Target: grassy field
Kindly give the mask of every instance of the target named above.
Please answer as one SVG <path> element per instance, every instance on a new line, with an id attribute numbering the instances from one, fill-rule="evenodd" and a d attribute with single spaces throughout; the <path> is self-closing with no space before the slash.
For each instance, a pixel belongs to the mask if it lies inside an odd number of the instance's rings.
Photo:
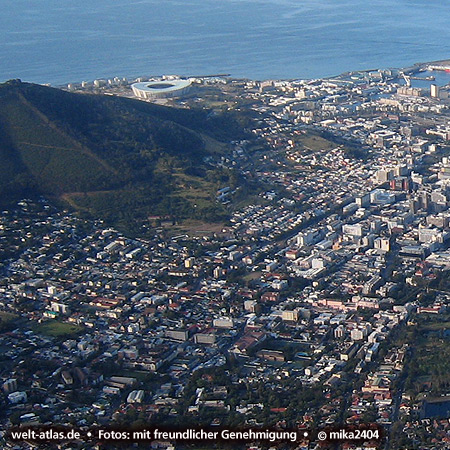
<path id="1" fill-rule="evenodd" d="M 187 234 L 190 236 L 199 236 L 212 235 L 216 233 L 221 233 L 224 226 L 224 223 L 209 223 L 197 220 L 189 219 L 184 221 L 180 224 L 175 225 L 163 224 L 163 227 L 167 229 L 169 233 L 174 235 Z"/>
<path id="2" fill-rule="evenodd" d="M 308 134 L 303 134 L 295 137 L 294 140 L 297 143 L 302 145 L 306 149 L 314 152 L 317 151 L 330 150 L 337 147 L 338 145 L 326 139 L 311 133 L 306 133 Z"/>
<path id="3" fill-rule="evenodd" d="M 83 328 L 77 325 L 61 322 L 53 320 L 51 320 L 41 323 L 36 323 L 33 327 L 33 331 L 39 334 L 42 334 L 53 337 L 65 337 L 67 338 L 75 336 L 82 332 Z"/>
<path id="4" fill-rule="evenodd" d="M 229 152 L 229 144 L 221 142 L 205 134 L 201 134 L 201 136 L 203 140 L 205 145 L 205 149 L 208 153 L 215 154 L 223 155 Z"/>
<path id="5" fill-rule="evenodd" d="M 262 272 L 260 271 L 255 271 L 257 272 L 252 272 L 244 276 L 243 279 L 246 281 L 250 281 L 260 279 Z"/>
<path id="6" fill-rule="evenodd" d="M 448 321 L 441 322 L 437 322 L 425 323 L 421 325 L 420 329 L 424 331 L 436 331 L 443 330 L 441 331 L 449 330 L 450 328 L 450 321 L 446 320 Z"/>
<path id="7" fill-rule="evenodd" d="M 3 322 L 9 322 L 18 318 L 18 315 L 16 314 L 0 311 L 0 321 Z"/>
<path id="8" fill-rule="evenodd" d="M 9 325 L 16 320 L 19 316 L 15 314 L 0 311 L 0 331 L 4 330 L 4 329 L 8 328 Z"/>
<path id="9" fill-rule="evenodd" d="M 193 205 L 197 205 L 198 208 L 205 208 L 215 206 L 215 200 L 213 196 L 216 190 L 216 186 L 204 178 L 187 175 L 178 170 L 174 175 L 178 187 L 173 194 L 189 201 Z"/>

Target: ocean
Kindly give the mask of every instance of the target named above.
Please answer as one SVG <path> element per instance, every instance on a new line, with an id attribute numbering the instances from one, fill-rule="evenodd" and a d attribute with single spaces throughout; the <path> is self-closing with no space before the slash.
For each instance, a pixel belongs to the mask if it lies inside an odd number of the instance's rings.
<path id="1" fill-rule="evenodd" d="M 225 0 L 97 0 L 89 2 L 78 2 L 66 0 L 3 0 L 0 18 L 0 82 L 16 77 L 26 81 L 56 85 L 118 76 L 132 78 L 139 76 L 170 74 L 189 76 L 228 73 L 232 76 L 259 79 L 317 78 L 336 75 L 347 71 L 408 66 L 414 63 L 450 58 L 450 7 L 440 0 Z"/>

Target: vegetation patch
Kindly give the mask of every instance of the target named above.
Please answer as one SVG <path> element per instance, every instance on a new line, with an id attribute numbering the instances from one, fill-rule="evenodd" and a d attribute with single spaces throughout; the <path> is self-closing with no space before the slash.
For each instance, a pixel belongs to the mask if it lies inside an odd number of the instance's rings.
<path id="1" fill-rule="evenodd" d="M 170 221 L 163 222 L 161 226 L 171 234 L 175 235 L 186 234 L 190 236 L 200 236 L 211 235 L 221 233 L 224 227 L 224 222 L 218 222 L 214 223 L 201 221 L 202 220 L 187 219 L 178 224 L 174 224 Z"/>
<path id="2" fill-rule="evenodd" d="M 450 337 L 448 316 L 443 318 L 439 317 L 432 317 L 418 318 L 418 322 L 417 327 L 412 337 L 414 344 L 414 349 L 411 360 L 409 361 L 405 388 L 416 396 L 424 392 L 429 392 L 434 395 L 440 395 L 448 392 L 450 388 L 450 380 L 448 376 L 450 372 Z"/>
<path id="3" fill-rule="evenodd" d="M 0 332 L 9 330 L 13 326 L 15 321 L 17 320 L 19 316 L 18 315 L 6 312 L 0 311 Z"/>
<path id="4" fill-rule="evenodd" d="M 337 147 L 336 143 L 322 137 L 317 134 L 310 132 L 304 134 L 296 135 L 293 139 L 295 143 L 299 144 L 307 150 L 312 152 L 323 151 L 328 151 L 333 149 Z"/>
<path id="5" fill-rule="evenodd" d="M 190 218 L 209 222 L 223 220 L 228 212 L 215 200 L 217 188 L 227 186 L 236 187 L 241 182 L 231 170 L 219 167 L 218 159 L 231 151 L 230 142 L 247 138 L 243 125 L 248 119 L 240 117 L 239 112 L 213 112 L 202 109 L 171 108 L 121 97 L 75 94 L 48 87 L 13 81 L 0 85 L 0 156 L 2 163 L 0 170 L 0 200 L 9 197 L 19 198 L 36 194 L 42 194 L 69 205 L 84 214 L 100 217 L 130 235 L 142 233 L 142 227 L 149 225 L 148 216 L 168 215 L 177 222 Z"/>
<path id="6" fill-rule="evenodd" d="M 53 320 L 50 320 L 45 322 L 33 324 L 33 331 L 37 333 L 53 337 L 66 337 L 66 338 L 78 335 L 83 331 L 83 328 L 77 325 Z"/>

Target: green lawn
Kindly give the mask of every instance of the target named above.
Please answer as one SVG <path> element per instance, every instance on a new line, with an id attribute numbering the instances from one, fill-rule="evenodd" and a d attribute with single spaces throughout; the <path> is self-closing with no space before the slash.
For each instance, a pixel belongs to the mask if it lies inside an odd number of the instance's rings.
<path id="1" fill-rule="evenodd" d="M 337 147 L 338 145 L 320 136 L 316 135 L 312 133 L 308 133 L 304 135 L 297 136 L 293 139 L 298 143 L 299 143 L 307 149 L 309 150 L 316 151 L 330 150 Z"/>
<path id="2" fill-rule="evenodd" d="M 0 311 L 0 322 L 9 322 L 18 318 L 18 315 L 16 314 Z"/>
<path id="3" fill-rule="evenodd" d="M 16 320 L 19 316 L 15 314 L 0 311 L 0 331 L 5 331 L 9 328 L 8 325 L 12 322 Z"/>
<path id="4" fill-rule="evenodd" d="M 82 332 L 83 328 L 77 325 L 61 322 L 53 320 L 51 320 L 41 323 L 37 323 L 33 326 L 33 330 L 37 333 L 42 334 L 49 336 L 56 337 L 68 337 L 75 336 Z"/>
<path id="5" fill-rule="evenodd" d="M 258 271 L 254 271 L 256 272 L 252 272 L 244 276 L 243 279 L 246 281 L 252 281 L 260 278 L 263 273 L 264 272 Z"/>
<path id="6" fill-rule="evenodd" d="M 446 321 L 444 322 L 439 322 L 425 323 L 421 326 L 421 330 L 426 331 L 446 330 L 450 329 L 450 321 Z"/>

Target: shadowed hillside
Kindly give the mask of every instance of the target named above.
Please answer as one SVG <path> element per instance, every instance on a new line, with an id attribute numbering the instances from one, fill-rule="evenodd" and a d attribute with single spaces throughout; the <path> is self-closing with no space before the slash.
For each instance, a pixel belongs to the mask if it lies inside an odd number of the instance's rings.
<path id="1" fill-rule="evenodd" d="M 213 200 L 217 188 L 229 182 L 232 173 L 204 163 L 205 157 L 220 155 L 230 140 L 244 138 L 245 134 L 235 117 L 228 115 L 213 115 L 208 112 L 170 108 L 119 97 L 75 94 L 52 88 L 12 80 L 0 86 L 0 193 L 3 198 L 14 198 L 35 193 L 43 194 L 70 204 L 76 209 L 102 217 L 113 223 L 125 224 L 144 220 L 149 215 L 169 215 L 176 218 L 194 217 L 211 221 L 224 216 L 224 211 Z"/>

